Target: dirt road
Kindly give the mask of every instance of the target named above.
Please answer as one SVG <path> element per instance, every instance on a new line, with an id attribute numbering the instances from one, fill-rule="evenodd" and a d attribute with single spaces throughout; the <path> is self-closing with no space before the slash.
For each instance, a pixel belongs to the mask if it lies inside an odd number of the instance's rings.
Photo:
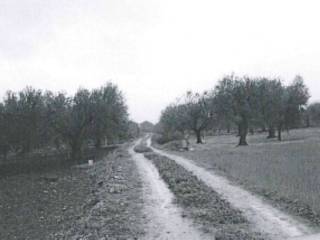
<path id="1" fill-rule="evenodd" d="M 200 232 L 200 230 L 195 227 L 189 219 L 182 217 L 181 210 L 173 202 L 174 196 L 160 177 L 157 169 L 152 163 L 141 154 L 134 152 L 132 147 L 129 152 L 137 165 L 138 169 L 143 181 L 144 189 L 144 210 L 147 217 L 147 226 L 145 239 L 153 239 L 164 240 L 168 239 L 173 240 L 178 240 L 182 239 L 187 240 L 214 239 L 213 235 L 210 237 Z M 139 144 L 140 140 L 136 143 Z"/>
<path id="2" fill-rule="evenodd" d="M 167 157 L 175 161 L 186 169 L 191 172 L 220 194 L 236 208 L 240 209 L 248 220 L 250 221 L 254 229 L 268 235 L 272 239 L 283 239 L 300 236 L 313 233 L 312 229 L 307 226 L 296 219 L 282 212 L 263 201 L 263 200 L 238 186 L 234 185 L 223 177 L 216 175 L 213 171 L 209 171 L 196 165 L 197 164 L 188 159 L 171 154 L 151 147 L 154 152 Z M 151 146 L 151 140 L 148 138 L 148 146 Z"/>

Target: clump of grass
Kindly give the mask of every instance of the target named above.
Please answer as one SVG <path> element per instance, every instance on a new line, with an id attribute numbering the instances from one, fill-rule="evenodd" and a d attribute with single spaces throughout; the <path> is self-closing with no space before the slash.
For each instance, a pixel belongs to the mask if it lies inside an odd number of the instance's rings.
<path id="1" fill-rule="evenodd" d="M 140 153 L 152 152 L 152 149 L 144 145 L 140 144 L 136 146 L 135 145 L 134 150 L 135 152 Z"/>

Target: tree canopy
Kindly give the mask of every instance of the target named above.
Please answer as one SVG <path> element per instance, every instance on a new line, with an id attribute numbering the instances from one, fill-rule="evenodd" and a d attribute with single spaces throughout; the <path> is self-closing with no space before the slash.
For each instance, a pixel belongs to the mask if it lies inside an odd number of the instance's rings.
<path id="1" fill-rule="evenodd" d="M 27 153 L 35 149 L 47 146 L 53 146 L 57 148 L 63 147 L 70 150 L 72 159 L 77 160 L 81 158 L 83 147 L 88 146 L 88 142 L 93 142 L 96 147 L 101 147 L 103 142 L 113 142 L 128 137 L 129 120 L 126 103 L 123 95 L 116 85 L 108 83 L 100 88 L 92 90 L 81 88 L 72 96 L 68 96 L 65 92 L 55 93 L 49 91 L 45 92 L 31 87 L 27 87 L 17 93 L 8 91 L 2 103 L 0 103 L 0 126 L 1 130 L 0 139 L 0 150 L 3 155 L 7 155 L 9 151 L 20 153 Z"/>
<path id="2" fill-rule="evenodd" d="M 281 140 L 281 133 L 283 129 L 289 129 L 301 125 L 301 121 L 310 95 L 308 89 L 305 85 L 302 77 L 297 75 L 291 84 L 285 86 L 279 78 L 254 77 L 254 78 L 246 76 L 240 77 L 231 74 L 223 77 L 213 89 L 201 94 L 189 92 L 178 101 L 170 105 L 162 112 L 160 121 L 164 134 L 168 134 L 176 131 L 180 132 L 189 131 L 193 131 L 197 138 L 197 143 L 201 143 L 201 132 L 213 128 L 224 129 L 229 133 L 231 129 L 236 127 L 239 138 L 239 145 L 248 145 L 246 138 L 249 130 L 260 129 L 264 130 L 268 129 L 269 137 L 275 137 L 275 130 L 278 130 L 278 139 Z"/>

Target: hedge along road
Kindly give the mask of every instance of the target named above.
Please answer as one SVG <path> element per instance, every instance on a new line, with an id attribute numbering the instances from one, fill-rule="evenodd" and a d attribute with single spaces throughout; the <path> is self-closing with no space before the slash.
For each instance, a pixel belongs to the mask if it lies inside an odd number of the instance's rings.
<path id="1" fill-rule="evenodd" d="M 145 239 L 172 240 L 198 240 L 203 239 L 205 240 L 214 239 L 214 236 L 209 236 L 203 233 L 197 228 L 193 224 L 189 219 L 182 217 L 181 210 L 173 203 L 174 195 L 168 188 L 165 183 L 160 177 L 157 169 L 152 163 L 141 154 L 134 152 L 133 146 L 129 151 L 138 168 L 138 170 L 142 178 L 144 187 L 144 206 L 146 218 L 147 218 L 146 233 Z M 137 145 L 141 142 L 141 139 L 134 144 Z"/>
<path id="2" fill-rule="evenodd" d="M 187 170 L 191 172 L 204 182 L 215 191 L 218 193 L 232 205 L 236 208 L 240 209 L 256 231 L 264 233 L 272 239 L 280 240 L 304 235 L 314 233 L 312 229 L 285 213 L 271 206 L 258 197 L 236 185 L 232 184 L 226 178 L 216 175 L 213 171 L 209 171 L 196 165 L 193 161 L 152 147 L 151 144 L 151 137 L 147 141 L 148 146 L 156 153 L 167 157 L 175 161 Z"/>

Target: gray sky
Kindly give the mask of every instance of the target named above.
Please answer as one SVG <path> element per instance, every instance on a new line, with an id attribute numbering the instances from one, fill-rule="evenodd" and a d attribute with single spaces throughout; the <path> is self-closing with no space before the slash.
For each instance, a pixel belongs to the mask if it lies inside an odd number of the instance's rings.
<path id="1" fill-rule="evenodd" d="M 320 18 L 318 1 L 306 0 L 302 1 L 286 0 L 107 0 L 0 0 L 0 96 L 2 97 L 7 89 L 18 90 L 28 85 L 43 89 L 64 90 L 71 94 L 80 86 L 91 88 L 97 87 L 110 80 L 118 85 L 126 96 L 132 119 L 140 122 L 144 120 L 157 121 L 161 110 L 169 103 L 189 89 L 200 91 L 212 88 L 218 79 L 228 73 L 255 75 L 278 76 L 288 82 L 292 80 L 296 74 L 301 74 L 309 87 L 312 95 L 311 101 L 320 100 L 320 35 L 319 28 Z"/>

